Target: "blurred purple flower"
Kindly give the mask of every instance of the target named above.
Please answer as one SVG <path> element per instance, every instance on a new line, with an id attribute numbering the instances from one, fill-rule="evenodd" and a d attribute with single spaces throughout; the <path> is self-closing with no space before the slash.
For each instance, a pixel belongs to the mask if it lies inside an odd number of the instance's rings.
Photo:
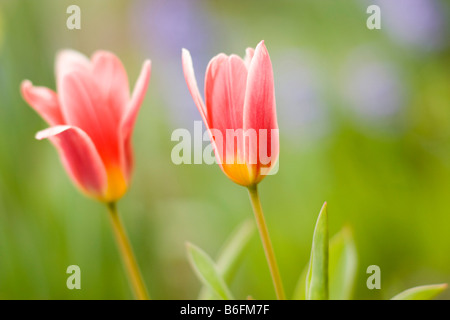
<path id="1" fill-rule="evenodd" d="M 395 42 L 414 48 L 419 48 L 423 50 L 433 50 L 442 48 L 448 44 L 448 31 L 445 24 L 447 24 L 443 8 L 443 3 L 439 0 L 374 0 L 369 3 L 379 5 L 381 10 L 381 21 L 382 29 L 385 29 Z"/>
<path id="2" fill-rule="evenodd" d="M 360 117 L 365 118 L 370 121 L 375 120 L 382 120 L 395 115 L 399 112 L 404 102 L 404 90 L 399 74 L 392 64 L 377 57 L 375 53 L 371 50 L 366 50 L 359 48 L 349 56 L 348 61 L 344 67 L 343 92 L 345 103 L 349 105 Z"/>
<path id="3" fill-rule="evenodd" d="M 324 102 L 321 97 L 321 84 L 319 81 L 318 69 L 314 67 L 314 62 L 301 52 L 295 49 L 286 51 L 282 54 L 273 56 L 273 63 L 276 93 L 276 98 L 278 109 L 280 127 L 287 133 L 287 137 L 293 137 L 292 143 L 299 143 L 308 140 L 314 140 L 323 136 L 329 128 L 327 115 Z"/>
<path id="4" fill-rule="evenodd" d="M 205 7 L 206 1 L 164 0 L 156 0 L 154 1 L 142 0 L 135 1 L 131 16 L 134 26 L 134 30 L 146 44 L 147 43 L 152 47 L 158 47 L 158 49 L 164 51 L 163 55 L 174 55 L 179 57 L 181 48 L 186 47 L 192 52 L 197 55 L 197 51 L 203 52 L 210 42 L 211 38 L 211 27 L 210 14 Z"/>
<path id="5" fill-rule="evenodd" d="M 212 13 L 207 10 L 207 1 L 157 0 L 153 1 L 143 0 L 135 0 L 130 15 L 132 31 L 137 43 L 141 45 L 143 50 L 157 59 L 154 68 L 154 73 L 158 75 L 159 83 L 158 93 L 168 108 L 169 115 L 174 125 L 188 128 L 192 127 L 193 120 L 201 120 L 187 89 L 181 67 L 181 49 L 186 48 L 197 58 L 193 65 L 196 70 L 205 70 L 210 57 L 213 53 L 212 43 L 215 43 L 216 36 L 213 31 L 217 29 L 213 25 Z M 199 77 L 199 88 L 203 88 L 203 79 Z"/>

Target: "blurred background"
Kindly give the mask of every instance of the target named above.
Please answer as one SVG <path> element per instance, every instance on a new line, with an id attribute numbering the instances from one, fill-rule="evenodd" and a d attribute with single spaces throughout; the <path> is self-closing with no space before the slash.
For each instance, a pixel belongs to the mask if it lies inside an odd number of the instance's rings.
<path id="1" fill-rule="evenodd" d="M 55 89 L 54 58 L 58 50 L 71 47 L 89 56 L 97 49 L 111 50 L 122 60 L 133 87 L 144 59 L 150 58 L 153 63 L 151 83 L 136 125 L 134 137 L 136 164 L 132 187 L 118 205 L 151 295 L 154 299 L 196 299 L 200 284 L 188 263 L 185 253 L 185 241 L 195 243 L 214 257 L 229 234 L 240 223 L 253 215 L 246 190 L 227 179 L 217 165 L 175 165 L 171 162 L 172 132 L 177 128 L 193 129 L 193 121 L 201 119 L 185 84 L 181 66 L 181 47 L 190 50 L 200 89 L 209 59 L 220 52 L 244 55 L 246 47 L 254 47 L 263 38 L 270 53 L 274 70 L 281 149 L 279 173 L 266 178 L 260 185 L 262 202 L 286 290 L 289 297 L 309 257 L 315 220 L 324 201 L 328 201 L 331 236 L 347 225 L 353 230 L 359 259 L 354 297 L 358 299 L 386 299 L 411 286 L 450 281 L 450 91 L 449 2 L 436 0 L 260 1 L 230 1 L 136 0 L 132 1 L 80 0 L 0 0 L 0 299 L 132 299 L 111 230 L 105 207 L 83 196 L 69 180 L 54 149 L 48 141 L 35 141 L 34 134 L 48 125 L 23 101 L 19 91 L 20 82 L 27 78 L 35 84 Z M 231 286 L 237 298 L 274 299 L 275 295 L 259 238 L 255 236 Z M 366 7 L 375 3 L 381 7 L 381 30 L 368 30 Z M 73 3 L 81 7 L 81 30 L 68 30 L 66 8 Z M 73 263 L 81 267 L 81 290 L 68 290 L 66 268 Z M 366 269 L 370 264 L 381 267 L 381 290 L 368 290 Z M 448 290 L 441 298 L 450 298 Z"/>

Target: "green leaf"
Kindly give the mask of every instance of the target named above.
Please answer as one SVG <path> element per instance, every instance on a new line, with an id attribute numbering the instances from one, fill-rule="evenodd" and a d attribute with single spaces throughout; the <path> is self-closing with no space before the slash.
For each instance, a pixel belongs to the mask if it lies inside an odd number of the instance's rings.
<path id="1" fill-rule="evenodd" d="M 357 254 L 356 249 L 351 231 L 349 227 L 344 227 L 341 231 L 332 238 L 330 242 L 329 259 L 329 290 L 330 299 L 335 300 L 347 300 L 351 299 L 356 279 L 357 261 Z"/>
<path id="2" fill-rule="evenodd" d="M 306 300 L 327 300 L 329 296 L 328 289 L 328 252 L 329 248 L 328 229 L 327 204 L 325 202 L 319 214 L 314 233 L 311 254 L 309 267 L 306 279 Z"/>
<path id="3" fill-rule="evenodd" d="M 225 281 L 228 284 L 233 278 L 237 270 L 239 263 L 244 255 L 246 249 L 255 231 L 255 226 L 253 220 L 249 219 L 237 227 L 230 236 L 225 243 L 219 253 L 216 265 L 219 273 Z M 208 300 L 217 298 L 207 286 L 203 286 L 198 297 L 199 300 Z"/>
<path id="4" fill-rule="evenodd" d="M 187 243 L 187 247 L 188 257 L 190 263 L 197 275 L 201 282 L 214 292 L 215 295 L 221 299 L 228 300 L 232 300 L 233 298 L 231 292 L 230 292 L 212 259 L 202 250 L 193 244 Z"/>
<path id="5" fill-rule="evenodd" d="M 329 298 L 333 300 L 347 300 L 351 298 L 356 278 L 357 259 L 357 255 L 351 230 L 349 227 L 344 227 L 338 234 L 334 235 L 330 241 L 329 248 Z M 303 270 L 298 281 L 292 297 L 293 300 L 306 300 L 305 291 L 307 274 L 309 264 Z"/>
<path id="6" fill-rule="evenodd" d="M 429 285 L 419 286 L 408 289 L 394 296 L 391 300 L 431 300 L 433 299 L 446 289 L 449 286 L 445 283 L 446 284 L 441 284 Z"/>

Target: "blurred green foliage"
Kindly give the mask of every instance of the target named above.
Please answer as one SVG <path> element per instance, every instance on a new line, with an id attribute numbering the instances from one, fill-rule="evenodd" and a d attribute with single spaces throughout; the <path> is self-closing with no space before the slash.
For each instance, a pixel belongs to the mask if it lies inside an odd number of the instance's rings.
<path id="1" fill-rule="evenodd" d="M 77 192 L 61 166 L 55 150 L 48 142 L 34 140 L 34 133 L 47 126 L 21 98 L 19 89 L 21 80 L 30 79 L 34 84 L 55 88 L 53 64 L 56 51 L 70 47 L 89 55 L 97 49 L 112 50 L 122 59 L 133 86 L 144 58 L 152 58 L 153 66 L 151 83 L 138 120 L 134 136 L 136 165 L 133 183 L 119 208 L 151 295 L 155 299 L 195 299 L 201 286 L 189 266 L 185 251 L 185 241 L 191 241 L 214 257 L 230 232 L 252 214 L 246 190 L 230 182 L 216 165 L 173 165 L 170 158 L 172 131 L 180 126 L 173 116 L 171 95 L 180 99 L 174 110 L 191 114 L 198 121 L 200 117 L 185 86 L 171 86 L 161 80 L 174 67 L 173 82 L 184 83 L 181 67 L 181 45 L 190 49 L 190 44 L 206 35 L 211 37 L 192 51 L 197 77 L 201 83 L 207 62 L 199 57 L 202 47 L 208 59 L 219 52 L 244 54 L 246 48 L 264 39 L 271 56 L 275 74 L 281 143 L 280 169 L 277 175 L 268 177 L 260 184 L 262 202 L 287 294 L 291 296 L 304 265 L 308 262 L 315 221 L 323 201 L 328 201 L 330 237 L 347 224 L 353 231 L 359 259 L 356 281 L 355 298 L 364 299 L 390 298 L 404 289 L 423 284 L 450 282 L 450 211 L 448 204 L 450 189 L 450 55 L 448 39 L 449 4 L 445 1 L 424 1 L 442 6 L 439 13 L 445 35 L 439 46 L 429 47 L 397 41 L 382 8 L 382 30 L 367 30 L 366 25 L 368 1 L 189 1 L 193 11 L 210 24 L 191 30 L 190 38 L 181 37 L 180 46 L 173 48 L 165 44 L 175 39 L 177 30 L 155 41 L 154 35 L 171 29 L 153 16 L 139 21 L 135 15 L 144 4 L 167 5 L 168 9 L 157 11 L 169 15 L 180 5 L 180 1 L 76 1 L 82 12 L 82 30 L 68 30 L 66 8 L 74 2 L 67 0 L 0 0 L 0 299 L 126 299 L 131 297 L 104 207 Z M 275 295 L 260 241 L 255 236 L 231 287 L 237 298 L 273 299 Z M 381 267 L 381 290 L 368 290 L 366 286 L 366 267 L 375 264 Z M 73 263 L 81 267 L 81 290 L 68 290 L 66 268 Z M 374 64 L 361 80 L 358 67 Z M 306 98 L 294 96 L 315 85 Z M 368 110 L 362 105 L 351 106 L 354 101 L 368 101 Z M 400 20 L 415 10 L 400 10 Z M 377 108 L 393 107 L 380 115 Z M 371 96 L 378 86 L 384 89 Z M 440 297 L 450 298 L 448 291 Z"/>

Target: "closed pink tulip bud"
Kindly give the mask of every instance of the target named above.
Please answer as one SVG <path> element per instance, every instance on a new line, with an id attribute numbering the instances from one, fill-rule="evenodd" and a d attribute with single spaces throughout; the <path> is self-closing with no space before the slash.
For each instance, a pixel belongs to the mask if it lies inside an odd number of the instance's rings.
<path id="1" fill-rule="evenodd" d="M 210 134 L 217 161 L 225 174 L 233 181 L 244 186 L 252 186 L 260 182 L 271 170 L 276 165 L 279 153 L 278 127 L 276 113 L 273 73 L 270 58 L 263 40 L 254 49 L 248 48 L 244 59 L 234 55 L 228 56 L 222 53 L 214 57 L 207 67 L 205 79 L 205 103 L 201 96 L 196 82 L 190 54 L 185 48 L 182 52 L 182 61 L 184 74 L 189 90 L 200 113 L 204 123 Z"/>
<path id="2" fill-rule="evenodd" d="M 127 190 L 133 165 L 133 157 L 131 138 L 136 118 L 146 92 L 151 72 L 151 61 L 145 61 L 131 97 L 126 72 L 121 62 L 114 54 L 104 51 L 95 52 L 90 60 L 77 51 L 65 50 L 57 54 L 56 67 L 57 93 L 45 87 L 35 87 L 28 79 L 22 82 L 21 91 L 24 98 L 41 116 L 51 127 L 37 133 L 36 138 L 40 140 L 47 138 L 54 144 L 69 175 L 76 185 L 86 194 L 104 202 L 114 202 L 122 197 Z"/>

